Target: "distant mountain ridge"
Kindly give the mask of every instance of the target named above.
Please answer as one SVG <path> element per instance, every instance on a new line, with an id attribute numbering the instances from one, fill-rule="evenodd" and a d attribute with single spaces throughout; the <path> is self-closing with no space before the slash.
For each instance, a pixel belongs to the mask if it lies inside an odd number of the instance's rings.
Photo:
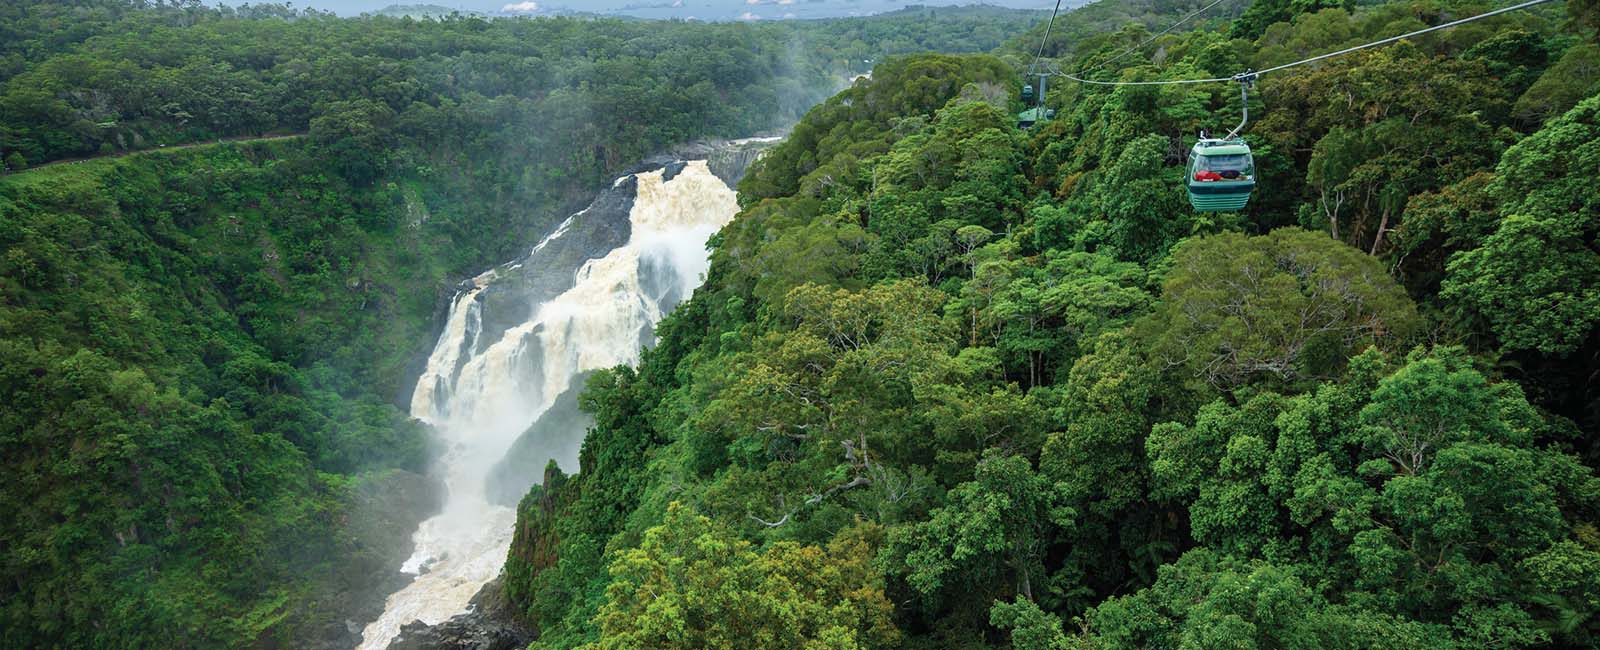
<path id="1" fill-rule="evenodd" d="M 443 18 L 455 13 L 459 13 L 465 16 L 480 16 L 487 15 L 482 12 L 455 8 L 432 4 L 396 4 L 388 6 L 371 13 L 378 16 L 424 18 Z"/>

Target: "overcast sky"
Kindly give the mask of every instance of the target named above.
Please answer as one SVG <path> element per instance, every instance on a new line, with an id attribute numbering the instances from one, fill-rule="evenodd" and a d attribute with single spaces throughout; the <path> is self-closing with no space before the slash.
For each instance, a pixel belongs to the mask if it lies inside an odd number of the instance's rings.
<path id="1" fill-rule="evenodd" d="M 909 4 L 936 6 L 973 4 L 975 0 L 618 0 L 293 0 L 293 6 L 332 10 L 341 15 L 355 15 L 397 4 L 433 4 L 461 10 L 498 13 L 507 12 L 541 15 L 565 11 L 580 11 L 621 14 L 641 17 L 716 20 L 808 18 L 867 15 L 898 9 Z M 1050 9 L 1055 0 L 985 0 L 985 4 L 1017 8 Z M 239 4 L 240 0 L 229 0 L 227 4 Z"/>

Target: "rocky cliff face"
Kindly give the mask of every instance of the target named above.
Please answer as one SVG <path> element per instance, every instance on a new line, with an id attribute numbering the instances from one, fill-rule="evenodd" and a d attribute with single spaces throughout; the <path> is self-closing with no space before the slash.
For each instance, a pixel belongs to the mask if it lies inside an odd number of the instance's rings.
<path id="1" fill-rule="evenodd" d="M 537 638 L 536 632 L 530 627 L 518 622 L 519 618 L 509 608 L 509 604 L 503 594 L 501 578 L 486 584 L 473 599 L 468 612 L 458 615 L 439 625 L 429 626 L 418 621 L 403 626 L 399 635 L 389 646 L 389 650 L 520 650 Z"/>
<path id="2" fill-rule="evenodd" d="M 735 187 L 748 169 L 767 149 L 781 141 L 783 136 L 774 136 L 727 140 L 710 140 L 685 144 L 648 161 L 646 165 L 659 166 L 677 160 L 700 159 L 706 160 L 710 171 L 730 187 Z"/>
<path id="3" fill-rule="evenodd" d="M 754 138 L 731 142 L 718 148 L 709 154 L 707 158 L 711 171 L 728 183 L 730 187 L 736 187 L 739 180 L 753 163 L 771 146 L 777 143 L 782 138 Z"/>
<path id="4" fill-rule="evenodd" d="M 518 505 L 517 526 L 508 556 L 506 577 L 521 585 L 530 584 L 534 576 L 557 563 L 559 539 L 554 529 L 558 512 L 570 502 L 571 490 L 563 490 L 563 484 L 569 479 L 552 463 L 545 468 L 541 482 L 530 489 Z"/>

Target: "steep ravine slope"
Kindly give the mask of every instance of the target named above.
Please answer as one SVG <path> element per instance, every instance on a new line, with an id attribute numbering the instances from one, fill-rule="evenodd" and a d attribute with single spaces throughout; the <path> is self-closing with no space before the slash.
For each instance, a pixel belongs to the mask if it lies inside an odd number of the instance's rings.
<path id="1" fill-rule="evenodd" d="M 345 643 L 347 624 L 385 588 L 382 569 L 411 549 L 386 531 L 411 525 L 437 502 L 437 490 L 420 476 L 427 458 L 425 430 L 392 404 L 415 340 L 427 337 L 447 238 L 408 219 L 407 198 L 393 186 L 354 187 L 329 174 L 305 141 L 221 145 L 62 166 L 0 177 L 0 326 L 7 486 L 0 498 L 11 515 L 0 528 L 6 554 L 5 645 L 28 645 L 29 631 L 50 630 L 83 646 L 138 646 L 177 642 L 177 647 L 227 647 L 249 638 L 272 644 Z M 196 615 L 211 624 L 191 628 Z"/>
<path id="2" fill-rule="evenodd" d="M 733 192 L 705 159 L 646 164 L 641 170 L 619 178 L 586 208 L 573 214 L 532 247 L 527 255 L 481 274 L 457 293 L 445 328 L 415 391 L 412 414 L 436 426 L 446 449 L 438 467 L 450 494 L 442 513 L 424 523 L 415 536 L 419 547 L 402 570 L 418 575 L 390 598 L 384 616 L 365 630 L 362 648 L 383 648 L 399 633 L 398 648 L 453 635 L 452 628 L 477 627 L 477 636 L 500 634 L 483 620 L 484 599 L 499 599 L 498 585 L 473 596 L 501 571 L 516 514 L 503 495 L 524 493 L 547 462 L 576 470 L 580 442 L 592 421 L 577 412 L 578 384 L 594 370 L 635 362 L 640 350 L 652 343 L 655 322 L 693 292 L 706 270 L 706 240 L 738 211 Z M 733 178 L 743 171 L 739 156 L 723 156 L 718 170 Z M 417 619 L 439 629 L 400 628 Z M 749 143 L 732 143 L 719 147 L 748 151 Z M 473 612 L 445 621 L 470 608 Z"/>

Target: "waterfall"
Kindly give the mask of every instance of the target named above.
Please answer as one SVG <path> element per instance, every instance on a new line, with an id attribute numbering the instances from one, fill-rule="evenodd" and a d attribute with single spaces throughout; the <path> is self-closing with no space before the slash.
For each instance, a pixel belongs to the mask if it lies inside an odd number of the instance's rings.
<path id="1" fill-rule="evenodd" d="M 453 298 L 450 315 L 414 392 L 410 414 L 433 425 L 446 448 L 437 467 L 449 493 L 443 511 L 422 524 L 414 534 L 415 552 L 400 569 L 418 577 L 388 598 L 383 615 L 365 628 L 361 650 L 385 648 L 404 624 L 416 620 L 435 625 L 465 610 L 471 597 L 501 570 L 514 528 L 515 509 L 491 503 L 484 478 L 518 438 L 582 372 L 636 362 L 641 347 L 662 315 L 696 288 L 708 266 L 705 242 L 737 212 L 734 192 L 700 160 L 619 178 L 610 191 L 635 189 L 626 215 L 627 239 L 621 246 L 573 253 L 587 228 L 605 234 L 603 200 L 568 219 L 534 248 L 526 259 L 479 276 Z M 544 285 L 527 274 L 548 273 L 551 261 L 583 255 L 585 259 L 553 297 L 527 287 Z M 552 443 L 547 449 L 566 472 L 577 471 L 576 449 Z M 486 318 L 507 319 L 501 308 L 527 315 L 496 334 Z"/>

